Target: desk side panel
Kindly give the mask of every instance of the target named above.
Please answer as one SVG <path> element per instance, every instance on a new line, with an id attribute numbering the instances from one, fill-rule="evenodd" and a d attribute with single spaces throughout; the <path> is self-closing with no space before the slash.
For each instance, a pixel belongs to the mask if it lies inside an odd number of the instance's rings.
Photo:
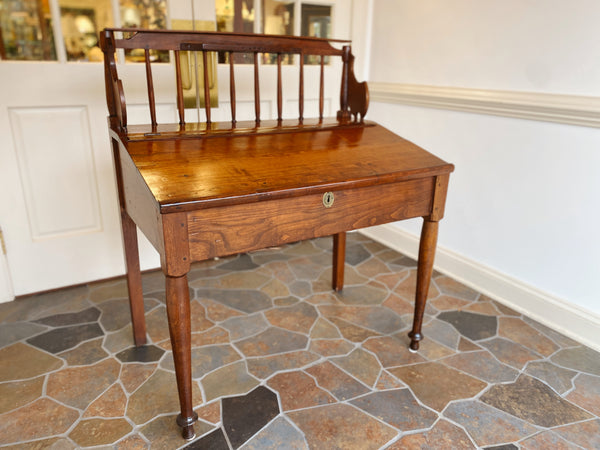
<path id="1" fill-rule="evenodd" d="M 333 191 L 334 201 L 332 206 L 325 207 L 322 193 L 293 198 L 287 198 L 233 206 L 212 208 L 188 213 L 188 228 L 190 239 L 190 255 L 193 261 L 239 253 L 362 228 L 415 217 L 427 216 L 431 213 L 435 178 L 430 177 L 370 187 Z"/>

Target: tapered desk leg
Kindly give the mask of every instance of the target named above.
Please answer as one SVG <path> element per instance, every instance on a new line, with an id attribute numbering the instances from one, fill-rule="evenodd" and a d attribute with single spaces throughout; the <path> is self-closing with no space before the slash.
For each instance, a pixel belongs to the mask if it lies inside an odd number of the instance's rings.
<path id="1" fill-rule="evenodd" d="M 193 424 L 198 418 L 197 414 L 193 411 L 191 365 L 191 332 L 190 303 L 187 276 L 173 277 L 166 275 L 166 298 L 168 322 L 176 374 L 178 391 L 181 409 L 181 413 L 177 418 L 177 423 L 182 429 L 182 436 L 187 440 L 192 440 L 195 436 Z"/>
<path id="2" fill-rule="evenodd" d="M 346 232 L 342 232 L 337 234 L 333 235 L 333 259 L 332 282 L 332 288 L 336 291 L 340 291 L 343 289 L 344 281 L 345 257 L 346 243 Z"/>
<path id="3" fill-rule="evenodd" d="M 121 210 L 121 219 L 123 234 L 125 257 L 130 308 L 135 346 L 140 346 L 146 344 L 146 330 L 144 304 L 140 266 L 136 225 L 126 212 Z"/>
<path id="4" fill-rule="evenodd" d="M 417 272 L 417 282 L 415 300 L 415 306 L 412 331 L 408 334 L 411 340 L 410 347 L 410 351 L 417 351 L 419 347 L 419 342 L 423 337 L 421 333 L 424 312 L 432 273 L 438 233 L 438 226 L 439 222 L 430 220 L 425 218 L 423 223 L 419 249 L 418 265 Z"/>

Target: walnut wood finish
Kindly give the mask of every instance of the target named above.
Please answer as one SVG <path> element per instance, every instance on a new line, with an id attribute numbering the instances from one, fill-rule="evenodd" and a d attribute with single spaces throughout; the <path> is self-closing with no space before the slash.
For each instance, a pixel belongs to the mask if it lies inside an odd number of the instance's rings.
<path id="1" fill-rule="evenodd" d="M 453 166 L 374 123 L 363 121 L 369 104 L 367 84 L 357 82 L 353 73 L 353 58 L 349 46 L 337 50 L 331 44 L 339 41 L 298 37 L 134 30 L 129 39 L 114 39 L 116 30 L 108 29 L 101 34 L 101 46 L 105 55 L 106 93 L 121 212 L 132 320 L 136 345 L 145 344 L 145 325 L 136 233 L 136 224 L 159 252 L 166 282 L 169 329 L 173 351 L 181 413 L 177 420 L 186 439 L 193 439 L 195 416 L 192 401 L 190 311 L 187 277 L 191 262 L 269 247 L 320 236 L 333 236 L 332 288 L 337 291 L 343 290 L 346 231 L 415 217 L 424 217 L 419 256 L 415 313 L 410 348 L 416 350 L 422 337 L 421 328 L 436 246 L 438 224 L 443 216 L 449 176 Z M 176 101 L 179 114 L 179 124 L 157 124 L 154 114 L 154 96 L 149 49 L 173 50 L 177 61 L 180 51 L 201 51 L 205 63 L 207 51 L 228 51 L 231 122 L 212 122 L 207 91 L 205 123 L 184 123 L 180 70 L 176 70 Z M 151 118 L 151 124 L 128 126 L 125 99 L 114 56 L 116 48 L 144 48 Z M 236 122 L 234 61 L 236 52 L 254 53 L 254 81 L 255 121 Z M 261 120 L 258 54 L 277 53 L 277 120 Z M 282 120 L 283 91 L 281 77 L 282 54 L 299 54 L 299 118 L 292 120 Z M 340 109 L 336 118 L 323 118 L 325 56 L 343 58 Z M 319 118 L 304 118 L 304 55 L 320 55 Z M 204 73 L 205 89 L 208 85 L 208 76 Z"/>

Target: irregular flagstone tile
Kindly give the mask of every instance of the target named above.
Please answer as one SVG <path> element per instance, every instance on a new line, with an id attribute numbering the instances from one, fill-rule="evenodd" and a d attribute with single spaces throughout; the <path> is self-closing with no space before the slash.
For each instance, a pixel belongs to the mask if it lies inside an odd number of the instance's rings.
<path id="1" fill-rule="evenodd" d="M 46 351 L 55 354 L 72 348 L 85 341 L 104 335 L 104 333 L 97 323 L 88 323 L 90 324 L 79 325 L 57 328 L 38 335 L 34 337 L 27 339 L 28 343 Z"/>
<path id="2" fill-rule="evenodd" d="M 308 450 L 307 444 L 302 433 L 301 433 L 283 417 L 278 417 L 240 448 L 242 450 L 275 450 L 283 448 L 291 450 Z"/>
<path id="3" fill-rule="evenodd" d="M 310 335 L 311 339 L 335 339 L 341 337 L 341 335 L 336 327 L 332 324 L 326 320 L 322 318 L 318 318 L 311 330 Z"/>
<path id="4" fill-rule="evenodd" d="M 368 241 L 364 241 L 363 244 L 368 251 L 372 254 L 374 255 L 380 253 L 380 252 L 389 251 L 389 248 L 382 244 L 378 242 L 373 241 L 369 239 Z"/>
<path id="5" fill-rule="evenodd" d="M 330 304 L 339 304 L 341 303 L 335 295 L 331 293 L 331 288 L 329 285 L 326 290 L 326 292 L 315 294 L 308 297 L 304 300 L 308 303 L 315 305 Z"/>
<path id="6" fill-rule="evenodd" d="M 25 299 L 18 300 L 21 302 L 27 302 L 27 305 L 21 310 L 25 313 L 22 317 L 15 320 L 32 320 L 50 315 L 74 312 L 83 310 L 91 306 L 88 300 L 89 288 L 86 286 L 77 286 L 70 288 L 66 288 L 56 291 L 33 295 Z"/>
<path id="7" fill-rule="evenodd" d="M 98 304 L 98 307 L 101 311 L 100 322 L 106 331 L 115 331 L 122 328 L 131 322 L 131 318 L 130 307 L 128 298 L 111 300 Z M 144 302 L 144 309 L 146 312 L 156 304 L 149 302 Z"/>
<path id="8" fill-rule="evenodd" d="M 407 386 L 396 378 L 394 377 L 386 371 L 382 371 L 378 380 L 375 387 L 376 390 L 380 391 L 392 389 L 406 388 Z"/>
<path id="9" fill-rule="evenodd" d="M 571 389 L 573 386 L 572 380 L 578 374 L 576 372 L 559 367 L 547 361 L 528 362 L 525 372 L 541 380 L 550 386 L 560 394 L 562 394 Z"/>
<path id="10" fill-rule="evenodd" d="M 192 333 L 191 340 L 191 346 L 196 347 L 212 345 L 221 344 L 225 344 L 230 342 L 230 337 L 228 331 L 220 327 L 215 327 L 206 331 L 198 333 Z M 171 349 L 170 342 L 169 343 L 169 348 L 167 349 Z"/>
<path id="11" fill-rule="evenodd" d="M 425 324 L 422 329 L 422 332 L 426 339 L 430 338 L 452 349 L 457 349 L 459 343 L 462 336 L 459 333 L 453 326 L 446 322 L 437 319 L 433 319 Z"/>
<path id="12" fill-rule="evenodd" d="M 323 265 L 315 263 L 308 258 L 302 257 L 303 258 L 298 258 L 288 261 L 289 266 L 296 279 L 300 280 L 309 281 L 318 279 L 318 278 L 324 269 Z"/>
<path id="13" fill-rule="evenodd" d="M 69 434 L 69 438 L 81 446 L 87 446 L 106 445 L 114 443 L 132 430 L 132 427 L 125 419 L 120 418 L 116 419 L 95 419 L 81 420 Z"/>
<path id="14" fill-rule="evenodd" d="M 286 297 L 290 295 L 290 292 L 286 284 L 285 284 L 279 280 L 273 279 L 260 289 L 260 290 L 270 297 L 275 298 Z"/>
<path id="15" fill-rule="evenodd" d="M 578 423 L 557 428 L 552 430 L 568 441 L 587 449 L 600 448 L 600 419 L 596 418 L 594 420 Z"/>
<path id="16" fill-rule="evenodd" d="M 298 303 L 301 300 L 297 297 L 291 295 L 286 297 L 280 298 L 275 298 L 273 301 L 274 305 L 277 306 L 282 307 L 291 306 Z"/>
<path id="17" fill-rule="evenodd" d="M 358 307 L 330 305 L 323 305 L 318 307 L 319 311 L 328 319 L 335 317 L 365 328 L 385 334 L 396 332 L 402 329 L 404 326 L 402 319 L 393 312 L 386 308 L 380 307 Z"/>
<path id="18" fill-rule="evenodd" d="M 438 418 L 438 414 L 424 407 L 420 406 L 408 389 L 397 389 L 388 391 L 372 393 L 354 400 L 350 403 L 374 416 L 388 424 L 402 431 L 408 431 L 430 427 Z"/>
<path id="19" fill-rule="evenodd" d="M 65 404 L 81 409 L 85 409 L 91 401 L 97 397 L 118 379 L 121 366 L 114 359 L 110 358 L 90 366 L 80 366 L 67 368 L 50 374 L 47 381 L 46 394 Z"/>
<path id="20" fill-rule="evenodd" d="M 461 310 L 472 301 L 466 300 L 446 295 L 442 295 L 430 301 L 430 304 L 440 311 L 455 310 Z"/>
<path id="21" fill-rule="evenodd" d="M 302 298 L 309 296 L 312 292 L 312 284 L 307 281 L 295 281 L 289 285 L 290 290 L 291 294 L 296 296 Z"/>
<path id="22" fill-rule="evenodd" d="M 589 413 L 563 399 L 545 384 L 527 375 L 521 375 L 515 383 L 494 385 L 481 397 L 481 401 L 533 424 L 545 427 L 553 427 L 587 419 L 592 417 Z"/>
<path id="23" fill-rule="evenodd" d="M 269 322 L 274 326 L 293 331 L 308 334 L 310 331 L 318 316 L 318 314 L 314 306 L 304 302 L 300 302 L 292 306 L 272 309 L 265 312 L 264 314 Z"/>
<path id="24" fill-rule="evenodd" d="M 255 336 L 233 343 L 246 357 L 258 356 L 263 356 L 305 349 L 307 345 L 308 339 L 306 336 L 277 328 L 272 327 Z"/>
<path id="25" fill-rule="evenodd" d="M 278 355 L 247 359 L 247 366 L 250 373 L 260 379 L 266 379 L 276 372 L 281 371 L 301 368 L 319 359 L 319 356 L 308 351 L 299 351 Z"/>
<path id="26" fill-rule="evenodd" d="M 520 370 L 530 361 L 541 359 L 543 358 L 536 353 L 520 345 L 502 338 L 496 338 L 480 343 L 480 345 L 486 348 L 497 358 L 502 362 Z"/>
<path id="27" fill-rule="evenodd" d="M 120 351 L 134 344 L 133 336 L 133 332 L 131 324 L 118 331 L 105 336 L 103 345 L 105 349 L 111 352 L 115 353 Z"/>
<path id="28" fill-rule="evenodd" d="M 538 432 L 538 428 L 524 421 L 477 401 L 468 400 L 452 403 L 446 408 L 443 415 L 464 427 L 478 446 L 487 446 L 503 442 L 517 441 Z"/>
<path id="29" fill-rule="evenodd" d="M 269 327 L 269 323 L 267 322 L 262 314 L 258 313 L 257 314 L 238 316 L 240 317 L 233 317 L 221 323 L 222 327 L 228 330 L 230 338 L 233 340 L 243 339 L 249 336 L 255 335 Z"/>
<path id="30" fill-rule="evenodd" d="M 345 340 L 341 339 L 322 339 L 314 340 L 314 339 L 310 341 L 310 345 L 309 349 L 310 351 L 325 357 L 332 356 L 346 355 L 355 348 L 352 344 Z"/>
<path id="31" fill-rule="evenodd" d="M 204 331 L 212 327 L 214 323 L 206 318 L 206 311 L 204 307 L 201 303 L 196 300 L 192 300 L 190 304 L 191 328 L 191 332 L 199 332 Z"/>
<path id="32" fill-rule="evenodd" d="M 345 262 L 350 265 L 355 266 L 361 263 L 371 257 L 371 253 L 365 249 L 363 245 L 359 244 L 355 244 L 353 245 L 348 245 L 346 249 L 345 258 Z"/>
<path id="33" fill-rule="evenodd" d="M 599 353 L 587 347 L 581 346 L 580 347 L 570 348 L 561 350 L 550 358 L 555 363 L 565 367 L 595 375 L 600 376 L 600 353 Z"/>
<path id="34" fill-rule="evenodd" d="M 581 448 L 570 443 L 551 431 L 544 431 L 520 442 L 522 449 L 529 450 L 544 450 L 548 449 L 559 450 L 568 450 L 577 449 Z"/>
<path id="35" fill-rule="evenodd" d="M 132 393 L 153 374 L 158 364 L 123 364 L 120 375 L 121 382 L 128 393 Z"/>
<path id="36" fill-rule="evenodd" d="M 199 419 L 216 425 L 221 422 L 221 404 L 219 400 L 213 402 L 195 409 L 195 411 L 198 415 Z"/>
<path id="37" fill-rule="evenodd" d="M 270 277 L 261 274 L 254 271 L 249 271 L 251 272 L 231 273 L 223 276 L 219 278 L 219 282 L 217 287 L 224 289 L 257 289 L 266 284 L 270 279 Z"/>
<path id="38" fill-rule="evenodd" d="M 157 343 L 166 340 L 170 338 L 168 327 L 168 323 L 166 307 L 160 307 L 155 309 L 146 315 L 146 325 L 147 333 L 153 343 Z"/>
<path id="39" fill-rule="evenodd" d="M 252 313 L 264 310 L 273 306 L 270 298 L 264 293 L 260 291 L 243 289 L 237 290 L 213 289 L 197 289 L 197 296 L 200 298 L 207 298 L 220 303 L 228 307 L 247 313 Z"/>
<path id="40" fill-rule="evenodd" d="M 339 293 L 337 293 L 337 297 L 345 304 L 350 305 L 380 305 L 386 298 L 388 294 L 387 290 L 366 285 L 360 285 L 358 286 L 350 286 L 346 287 Z"/>
<path id="41" fill-rule="evenodd" d="M 346 264 L 344 270 L 344 285 L 346 286 L 358 285 L 366 283 L 370 280 L 369 279 L 358 273 L 355 268 Z M 332 287 L 332 273 L 331 262 L 329 261 L 326 265 L 327 268 L 323 271 L 317 282 L 313 282 L 313 286 L 318 285 L 321 289 L 318 291 L 323 292 L 331 291 Z"/>
<path id="42" fill-rule="evenodd" d="M 210 433 L 203 436 L 199 439 L 195 441 L 184 447 L 184 449 L 189 450 L 203 450 L 207 449 L 214 450 L 230 450 L 229 444 L 228 444 L 223 431 L 222 428 L 218 428 Z"/>
<path id="43" fill-rule="evenodd" d="M 283 411 L 286 411 L 311 407 L 331 403 L 337 402 L 331 395 L 317 386 L 314 379 L 303 372 L 296 371 L 294 372 L 287 372 L 275 375 L 268 382 L 268 386 L 279 392 Z"/>
<path id="44" fill-rule="evenodd" d="M 141 433 L 150 441 L 150 448 L 165 449 L 178 448 L 187 442 L 181 437 L 181 428 L 177 425 L 176 420 L 177 414 L 173 415 L 167 415 L 158 417 L 145 425 L 140 429 Z M 202 435 L 210 431 L 214 427 L 198 419 L 194 424 L 194 430 L 197 435 Z M 204 447 L 211 449 L 213 447 Z"/>
<path id="45" fill-rule="evenodd" d="M 107 391 L 94 401 L 90 405 L 86 410 L 83 417 L 105 417 L 103 418 L 119 417 L 124 415 L 127 401 L 127 398 L 125 393 L 119 384 L 113 384 Z"/>
<path id="46" fill-rule="evenodd" d="M 391 269 L 383 262 L 375 257 L 373 257 L 359 264 L 356 268 L 358 272 L 368 278 L 372 278 L 380 274 L 385 273 L 391 272 Z"/>
<path id="47" fill-rule="evenodd" d="M 151 447 L 140 435 L 132 435 L 120 441 L 113 447 L 117 450 L 145 450 Z"/>
<path id="48" fill-rule="evenodd" d="M 416 270 L 414 269 L 410 271 L 409 276 L 397 286 L 394 292 L 406 300 L 414 301 L 416 289 Z M 432 299 L 440 295 L 439 291 L 433 282 L 431 282 L 429 287 L 427 299 Z"/>
<path id="49" fill-rule="evenodd" d="M 79 417 L 79 412 L 73 409 L 67 407 L 47 398 L 41 398 L 36 401 L 23 407 L 3 415 L 2 418 L 2 426 L 0 426 L 0 445 L 25 441 L 42 438 L 47 436 L 58 435 L 66 432 Z M 38 420 L 36 419 L 51 418 L 51 420 Z"/>
<path id="50" fill-rule="evenodd" d="M 279 407 L 276 394 L 264 386 L 259 386 L 248 394 L 241 396 L 224 398 L 221 400 L 222 404 L 223 427 L 231 444 L 234 448 L 238 448 L 279 414 Z"/>
<path id="51" fill-rule="evenodd" d="M 498 334 L 531 349 L 544 356 L 548 356 L 556 352 L 559 348 L 556 344 L 541 333 L 525 323 L 521 318 L 509 317 L 500 317 L 499 320 Z"/>
<path id="52" fill-rule="evenodd" d="M 352 342 L 362 342 L 371 337 L 375 336 L 379 336 L 379 333 L 369 330 L 363 328 L 356 325 L 350 323 L 344 320 L 333 317 L 328 318 L 338 329 L 344 338 Z"/>
<path id="53" fill-rule="evenodd" d="M 368 386 L 374 386 L 378 378 L 382 368 L 377 359 L 371 354 L 358 347 L 353 352 L 346 356 L 331 358 L 332 362 Z"/>
<path id="54" fill-rule="evenodd" d="M 462 310 L 478 313 L 490 315 L 497 316 L 501 315 L 500 311 L 496 308 L 492 302 L 484 302 L 478 301 L 471 304 L 467 306 Z"/>
<path id="55" fill-rule="evenodd" d="M 414 304 L 393 293 L 386 298 L 382 305 L 390 309 L 399 315 L 413 314 L 414 310 Z"/>
<path id="56" fill-rule="evenodd" d="M 402 367 L 387 369 L 390 373 L 400 379 L 409 386 L 420 401 L 438 411 L 442 411 L 450 401 L 473 397 L 482 390 L 487 387 L 486 383 L 442 364 L 433 362 L 428 362 Z"/>
<path id="57" fill-rule="evenodd" d="M 92 307 L 76 313 L 68 313 L 49 316 L 36 320 L 33 322 L 54 327 L 59 327 L 71 325 L 87 323 L 96 321 L 100 315 L 100 311 L 97 307 Z"/>
<path id="58" fill-rule="evenodd" d="M 463 353 L 452 356 L 443 360 L 443 363 L 467 373 L 490 383 L 499 383 L 512 381 L 516 380 L 519 372 L 510 367 L 499 362 L 487 351 L 477 351 L 475 352 Z"/>
<path id="59" fill-rule="evenodd" d="M 480 300 L 486 299 L 491 301 L 500 312 L 502 314 L 506 316 L 514 316 L 518 317 L 522 315 L 520 313 L 498 301 L 490 299 L 484 295 L 480 295 Z"/>
<path id="60" fill-rule="evenodd" d="M 557 344 L 563 348 L 568 347 L 577 347 L 581 345 L 580 343 L 532 319 L 523 315 L 523 320 L 534 328 L 538 330 L 551 339 Z"/>
<path id="61" fill-rule="evenodd" d="M 335 396 L 340 401 L 351 399 L 369 392 L 368 388 L 329 362 L 324 362 L 304 370 L 315 378 L 319 386 L 327 390 Z"/>
<path id="62" fill-rule="evenodd" d="M 126 412 L 127 416 L 137 424 L 142 424 L 161 414 L 178 412 L 180 408 L 177 394 L 176 381 L 175 375 L 159 369 L 150 377 L 130 396 Z M 192 382 L 192 401 L 194 405 L 202 403 L 202 396 L 196 384 Z"/>
<path id="63" fill-rule="evenodd" d="M 235 258 L 217 266 L 218 269 L 229 271 L 242 271 L 251 270 L 260 266 L 253 262 L 252 258 L 249 254 L 245 253 L 246 254 L 241 254 Z"/>
<path id="64" fill-rule="evenodd" d="M 435 277 L 435 283 L 441 291 L 442 293 L 456 297 L 461 298 L 472 301 L 476 300 L 479 295 L 478 292 L 468 287 L 449 277 L 445 276 Z"/>
<path id="65" fill-rule="evenodd" d="M 449 311 L 438 314 L 437 318 L 447 322 L 454 326 L 461 334 L 470 339 L 475 341 L 492 337 L 496 335 L 497 331 L 497 318 L 494 316 L 490 316 L 462 311 Z"/>
<path id="66" fill-rule="evenodd" d="M 566 398 L 570 401 L 576 404 L 590 412 L 600 417 L 600 377 L 591 376 L 586 374 L 580 374 L 575 381 L 575 388 Z"/>
<path id="67" fill-rule="evenodd" d="M 192 363 L 192 378 L 200 378 L 218 368 L 241 359 L 240 355 L 229 345 L 214 345 L 200 348 L 193 348 L 191 353 Z M 160 364 L 161 368 L 174 372 L 175 370 L 172 353 L 164 357 Z"/>
<path id="68" fill-rule="evenodd" d="M 475 344 L 469 340 L 461 336 L 459 342 L 458 347 L 458 351 L 463 352 L 468 352 L 473 351 L 482 350 L 482 348 L 476 344 Z"/>
<path id="69" fill-rule="evenodd" d="M 0 382 L 30 378 L 34 377 L 59 368 L 64 364 L 60 359 L 22 343 L 17 343 L 10 346 L 0 349 L 0 361 L 3 361 L 0 365 Z"/>
<path id="70" fill-rule="evenodd" d="M 400 340 L 394 337 L 379 337 L 377 338 L 372 338 L 363 343 L 362 347 L 376 354 L 383 367 L 390 367 L 397 366 L 425 361 L 423 357 L 416 353 L 410 352 L 407 344 Z"/>
<path id="71" fill-rule="evenodd" d="M 483 450 L 517 450 L 520 448 L 516 446 L 517 445 L 510 443 L 512 444 L 504 444 L 495 446 L 491 446 L 485 447 L 485 449 Z"/>
<path id="72" fill-rule="evenodd" d="M 132 347 L 128 349 L 122 351 L 115 355 L 117 359 L 124 363 L 133 362 L 152 362 L 159 361 L 166 350 L 153 345 L 145 345 L 138 347 Z"/>
<path id="73" fill-rule="evenodd" d="M 256 387 L 260 383 L 257 379 L 247 373 L 245 362 L 241 361 L 221 368 L 205 376 L 201 381 L 207 401 L 223 396 L 228 396 L 246 393 Z"/>
<path id="74" fill-rule="evenodd" d="M 21 442 L 15 445 L 10 445 L 2 447 L 5 450 L 52 450 L 74 450 L 78 447 L 71 441 L 65 438 L 58 438 L 54 437 L 54 438 L 45 439 L 32 441 L 27 443 Z"/>
<path id="75" fill-rule="evenodd" d="M 419 354 L 431 361 L 436 360 L 452 355 L 456 353 L 454 350 L 449 348 L 430 339 L 426 339 L 420 342 L 419 350 Z"/>
<path id="76" fill-rule="evenodd" d="M 442 449 L 467 450 L 476 448 L 465 432 L 460 428 L 443 419 L 437 422 L 431 430 L 419 433 L 406 435 L 396 442 L 387 448 L 387 450 L 422 449 Z"/>
<path id="77" fill-rule="evenodd" d="M 398 254 L 397 252 L 393 252 L 396 254 L 390 259 L 389 264 L 406 267 L 409 268 L 417 267 L 418 264 L 416 260 L 407 256 Z M 379 257 L 382 258 L 381 254 Z"/>
<path id="78" fill-rule="evenodd" d="M 226 306 L 222 304 L 209 299 L 204 299 L 199 302 L 206 308 L 206 314 L 209 319 L 214 321 L 219 322 L 226 320 L 232 317 L 241 316 L 242 313 Z"/>
<path id="79" fill-rule="evenodd" d="M 395 437 L 397 431 L 353 407 L 345 404 L 330 405 L 286 413 L 290 418 L 303 432 L 309 447 L 317 449 L 324 448 L 332 448 L 349 450 L 354 449 L 378 449 Z"/>
<path id="80" fill-rule="evenodd" d="M 42 395 L 44 377 L 40 377 L 23 381 L 21 381 L 0 383 L 0 414 L 19 408 L 33 401 Z"/>
<path id="81" fill-rule="evenodd" d="M 283 261 L 275 261 L 265 265 L 264 268 L 268 270 L 272 273 L 275 278 L 287 284 L 289 284 L 296 280 L 295 276 L 287 262 Z"/>
<path id="82" fill-rule="evenodd" d="M 81 365 L 91 365 L 109 356 L 109 355 L 102 347 L 102 339 L 100 338 L 85 342 L 79 345 L 76 348 L 57 354 L 62 358 L 66 360 L 68 365 L 72 366 Z"/>
<path id="83" fill-rule="evenodd" d="M 127 298 L 128 296 L 127 283 L 125 279 L 114 282 L 114 281 L 95 283 L 90 284 L 90 290 L 89 297 L 92 302 L 97 303 L 103 302 L 107 300 L 123 298 Z M 163 288 L 164 286 L 164 279 L 163 281 Z M 142 279 L 144 280 L 144 275 Z"/>
<path id="84" fill-rule="evenodd" d="M 285 254 L 296 255 L 312 255 L 321 253 L 324 249 L 315 247 L 312 240 L 307 240 L 305 241 L 301 241 L 290 246 L 286 246 L 282 248 Z"/>
<path id="85" fill-rule="evenodd" d="M 0 324 L 0 348 L 1 348 L 20 340 L 40 333 L 48 329 L 46 326 L 25 322 L 18 322 L 14 323 L 6 323 Z"/>
<path id="86" fill-rule="evenodd" d="M 377 281 L 385 285 L 388 289 L 393 290 L 397 284 L 408 276 L 408 271 L 394 271 L 391 273 L 384 273 L 375 277 Z"/>

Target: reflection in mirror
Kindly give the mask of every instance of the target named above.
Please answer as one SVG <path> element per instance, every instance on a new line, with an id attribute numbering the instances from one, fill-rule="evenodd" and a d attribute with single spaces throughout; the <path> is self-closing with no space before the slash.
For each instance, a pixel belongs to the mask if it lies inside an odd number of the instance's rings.
<path id="1" fill-rule="evenodd" d="M 1 0 L 0 5 L 0 42 L 0 57 L 4 60 L 57 60 L 52 27 L 52 20 L 48 0 Z"/>
<path id="2" fill-rule="evenodd" d="M 94 61 L 99 62 L 103 60 L 103 56 L 98 44 L 98 37 L 100 30 L 106 27 L 112 27 L 114 23 L 110 0 L 59 0 L 61 16 L 61 27 L 68 61 Z"/>

